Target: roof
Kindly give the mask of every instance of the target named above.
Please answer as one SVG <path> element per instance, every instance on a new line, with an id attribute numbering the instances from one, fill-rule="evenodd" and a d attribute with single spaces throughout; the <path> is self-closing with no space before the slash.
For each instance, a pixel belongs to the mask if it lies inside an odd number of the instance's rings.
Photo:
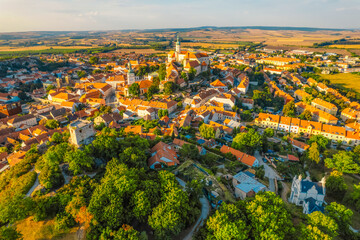
<path id="1" fill-rule="evenodd" d="M 165 165 L 171 166 L 175 164 L 180 164 L 179 160 L 177 159 L 177 155 L 173 148 L 167 144 L 163 142 L 158 142 L 151 150 L 152 156 L 150 157 L 148 161 L 148 165 L 151 166 L 155 163 L 157 162 L 167 164 Z"/>
<path id="2" fill-rule="evenodd" d="M 306 198 L 305 201 L 308 205 L 308 214 L 311 214 L 312 212 L 319 211 L 323 213 L 324 213 L 324 207 L 322 206 L 320 206 L 316 204 L 316 200 L 314 198 L 310 197 L 311 198 Z"/>
<path id="3" fill-rule="evenodd" d="M 311 182 L 310 180 L 306 179 L 302 179 L 300 183 L 301 187 L 301 192 L 305 192 L 304 193 L 308 192 L 311 188 L 315 187 L 315 188 L 318 192 L 320 194 L 324 194 L 323 190 L 323 186 L 322 188 L 321 183 L 315 182 Z"/>
<path id="4" fill-rule="evenodd" d="M 237 188 L 246 193 L 253 191 L 256 193 L 257 193 L 266 189 L 266 186 L 261 183 L 257 181 L 249 174 L 242 172 L 240 172 L 233 177 L 233 178 L 237 180 L 239 183 L 239 184 L 235 186 Z"/>
<path id="5" fill-rule="evenodd" d="M 218 79 L 213 82 L 209 84 L 212 86 L 215 87 L 225 87 L 227 86 L 223 83 Z"/>
<path id="6" fill-rule="evenodd" d="M 242 152 L 230 147 L 223 145 L 220 150 L 223 153 L 227 153 L 229 152 L 233 154 L 237 159 L 238 160 L 245 164 L 249 166 L 253 166 L 256 160 L 256 158 L 255 157 Z"/>

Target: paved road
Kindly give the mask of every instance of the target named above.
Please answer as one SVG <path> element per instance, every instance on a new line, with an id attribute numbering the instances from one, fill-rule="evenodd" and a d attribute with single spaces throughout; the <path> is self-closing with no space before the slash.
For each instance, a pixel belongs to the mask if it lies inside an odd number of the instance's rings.
<path id="1" fill-rule="evenodd" d="M 40 184 L 39 183 L 39 178 L 38 180 L 39 173 L 37 173 L 37 175 L 36 180 L 34 184 L 31 188 L 26 195 L 28 197 L 32 196 L 31 195 Z"/>
<path id="2" fill-rule="evenodd" d="M 277 172 L 265 163 L 263 162 L 262 157 L 258 151 L 256 151 L 254 155 L 258 160 L 260 164 L 260 165 L 264 166 L 265 173 L 265 177 L 269 178 L 270 179 L 276 179 L 280 180 L 282 178 L 276 173 Z"/>
<path id="3" fill-rule="evenodd" d="M 275 179 L 273 178 L 269 178 L 269 190 L 275 193 L 276 193 L 275 184 L 274 180 L 275 182 Z"/>
<path id="4" fill-rule="evenodd" d="M 210 206 L 208 200 L 204 197 L 206 196 L 203 196 L 199 199 L 202 206 L 201 210 L 201 214 L 198 219 L 197 221 L 191 230 L 188 234 L 183 240 L 191 240 L 193 235 L 198 229 L 198 228 L 204 224 L 204 220 L 206 219 L 209 214 L 210 210 Z M 185 182 L 181 179 L 177 177 L 176 178 L 179 183 L 184 189 L 185 191 L 186 182 Z"/>

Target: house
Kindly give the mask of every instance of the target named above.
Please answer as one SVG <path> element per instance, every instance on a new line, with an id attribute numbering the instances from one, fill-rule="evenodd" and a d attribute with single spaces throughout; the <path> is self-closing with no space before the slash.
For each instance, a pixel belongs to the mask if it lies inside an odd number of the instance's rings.
<path id="1" fill-rule="evenodd" d="M 239 172 L 238 174 L 234 175 L 232 181 L 235 191 L 235 196 L 243 200 L 247 197 L 253 197 L 256 193 L 267 190 L 266 186 L 256 180 L 255 179 L 255 175 L 249 172 Z"/>
<path id="2" fill-rule="evenodd" d="M 15 165 L 25 158 L 26 151 L 25 151 L 19 150 L 21 151 L 15 152 L 11 154 L 7 157 L 8 162 L 11 167 L 15 166 Z"/>
<path id="3" fill-rule="evenodd" d="M 8 103 L 0 104 L 0 118 L 2 114 L 4 117 L 8 116 L 12 116 L 18 114 L 19 114 L 23 111 L 22 110 L 20 102 L 16 102 L 14 103 Z"/>
<path id="4" fill-rule="evenodd" d="M 243 107 L 247 107 L 247 109 L 252 109 L 254 106 L 254 101 L 253 99 L 245 98 L 240 98 L 241 103 Z"/>
<path id="5" fill-rule="evenodd" d="M 299 89 L 295 91 L 294 94 L 295 98 L 299 99 L 297 100 L 310 99 L 311 97 L 311 95 L 306 92 L 302 90 Z"/>
<path id="6" fill-rule="evenodd" d="M 338 108 L 333 104 L 323 100 L 319 98 L 314 98 L 316 99 L 312 100 L 311 105 L 327 113 L 334 115 L 336 115 Z"/>
<path id="7" fill-rule="evenodd" d="M 257 167 L 259 166 L 259 162 L 255 157 L 242 152 L 230 147 L 223 145 L 220 150 L 223 154 L 229 153 L 233 154 L 235 156 L 237 160 L 251 167 Z"/>
<path id="8" fill-rule="evenodd" d="M 290 196 L 289 201 L 290 202 L 303 207 L 303 213 L 310 214 L 315 211 L 323 211 L 323 206 L 325 194 L 326 193 L 325 188 L 325 177 L 319 182 L 312 182 L 309 178 L 303 179 L 301 175 L 298 177 L 294 176 L 291 188 L 291 192 Z"/>
<path id="9" fill-rule="evenodd" d="M 90 143 L 92 139 L 95 135 L 95 132 L 93 124 L 91 121 L 83 120 L 76 120 L 76 121 L 69 124 L 70 138 L 70 143 L 75 145 L 78 146 L 82 144 L 86 144 Z"/>
<path id="10" fill-rule="evenodd" d="M 7 124 L 12 127 L 16 128 L 20 128 L 25 129 L 30 127 L 33 126 L 37 125 L 37 121 L 35 116 L 31 114 L 29 114 L 22 116 L 18 116 L 11 119 L 7 121 Z"/>
<path id="11" fill-rule="evenodd" d="M 295 149 L 302 153 L 306 151 L 310 146 L 307 144 L 303 142 L 290 138 L 288 138 L 288 140 Z"/>
<path id="12" fill-rule="evenodd" d="M 181 163 L 179 161 L 177 158 L 177 155 L 175 151 L 172 147 L 167 144 L 163 142 L 158 142 L 151 150 L 151 156 L 148 161 L 148 165 L 150 169 L 157 169 L 162 168 L 165 166 L 164 165 L 169 167 L 171 166 L 175 166 Z"/>
<path id="13" fill-rule="evenodd" d="M 122 116 L 118 113 L 114 113 L 110 114 L 106 113 L 107 114 L 104 114 L 95 118 L 94 121 L 95 124 L 98 125 L 104 122 L 105 126 L 109 126 L 109 125 L 111 122 L 118 123 L 122 120 Z"/>
<path id="14" fill-rule="evenodd" d="M 227 90 L 227 86 L 218 79 L 210 83 L 210 85 L 212 88 L 219 89 Z"/>

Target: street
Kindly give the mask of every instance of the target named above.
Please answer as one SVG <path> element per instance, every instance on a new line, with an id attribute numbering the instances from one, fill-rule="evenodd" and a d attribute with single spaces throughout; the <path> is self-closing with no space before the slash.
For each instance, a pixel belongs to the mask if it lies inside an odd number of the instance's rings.
<path id="1" fill-rule="evenodd" d="M 260 151 L 256 151 L 254 155 L 258 160 L 260 165 L 263 166 L 264 166 L 265 173 L 265 177 L 269 178 L 270 179 L 275 179 L 279 180 L 283 179 L 276 173 L 277 172 L 265 163 L 263 162 L 262 157 L 259 152 Z"/>

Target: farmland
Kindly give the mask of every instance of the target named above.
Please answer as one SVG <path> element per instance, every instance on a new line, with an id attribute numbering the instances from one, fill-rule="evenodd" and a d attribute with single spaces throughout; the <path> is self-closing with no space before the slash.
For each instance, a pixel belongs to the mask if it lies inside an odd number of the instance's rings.
<path id="1" fill-rule="evenodd" d="M 328 79 L 331 83 L 341 87 L 344 87 L 349 89 L 353 89 L 358 92 L 360 93 L 360 75 L 356 74 L 348 73 L 341 73 L 337 74 L 329 75 L 322 74 L 321 77 L 325 79 Z"/>

